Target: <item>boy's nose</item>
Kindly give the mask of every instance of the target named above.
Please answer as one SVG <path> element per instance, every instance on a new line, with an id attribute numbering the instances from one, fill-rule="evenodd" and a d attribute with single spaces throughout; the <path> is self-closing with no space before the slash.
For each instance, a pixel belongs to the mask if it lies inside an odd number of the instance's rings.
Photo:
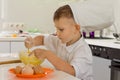
<path id="1" fill-rule="evenodd" d="M 58 36 L 61 34 L 57 31 L 56 34 Z"/>

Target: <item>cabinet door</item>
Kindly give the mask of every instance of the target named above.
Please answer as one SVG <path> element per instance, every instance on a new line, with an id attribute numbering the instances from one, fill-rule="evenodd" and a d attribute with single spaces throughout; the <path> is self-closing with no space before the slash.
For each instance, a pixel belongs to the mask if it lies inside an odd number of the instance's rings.
<path id="1" fill-rule="evenodd" d="M 93 60 L 93 70 L 94 80 L 110 80 L 110 68 L 109 67 L 111 63 L 111 60 L 106 59 L 98 57 L 95 57 L 94 55 Z"/>
<path id="2" fill-rule="evenodd" d="M 10 42 L 0 42 L 0 53 L 9 53 L 10 51 Z"/>
<path id="3" fill-rule="evenodd" d="M 26 49 L 24 45 L 24 42 L 11 42 L 11 48 L 10 52 L 13 53 L 20 53 L 18 52 L 22 51 Z"/>

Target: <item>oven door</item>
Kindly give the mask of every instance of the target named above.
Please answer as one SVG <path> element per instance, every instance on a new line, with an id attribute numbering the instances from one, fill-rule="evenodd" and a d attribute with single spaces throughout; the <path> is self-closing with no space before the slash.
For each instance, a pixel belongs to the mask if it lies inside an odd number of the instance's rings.
<path id="1" fill-rule="evenodd" d="M 120 80 L 120 61 L 119 63 L 120 60 L 113 60 L 110 67 L 111 69 L 111 80 Z"/>

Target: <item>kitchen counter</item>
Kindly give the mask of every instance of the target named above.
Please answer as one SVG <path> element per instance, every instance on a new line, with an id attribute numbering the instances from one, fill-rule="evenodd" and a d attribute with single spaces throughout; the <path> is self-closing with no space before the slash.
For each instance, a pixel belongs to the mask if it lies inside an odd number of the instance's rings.
<path id="1" fill-rule="evenodd" d="M 118 53 L 120 50 L 120 41 L 117 41 L 117 40 L 113 38 L 114 39 L 85 39 L 85 40 L 90 46 L 92 50 L 93 54 L 93 55 L 101 57 L 101 55 L 105 57 L 105 58 L 109 58 L 112 57 L 113 55 L 113 53 L 118 56 L 120 55 L 120 53 Z M 10 37 L 0 37 L 0 41 L 3 42 L 10 42 L 8 44 L 9 46 L 7 47 L 11 46 L 10 50 L 8 51 L 11 53 L 16 52 L 21 50 L 19 49 L 23 49 L 24 50 L 25 49 L 24 45 L 24 41 L 26 37 L 14 37 L 16 38 L 12 37 L 14 38 Z M 17 49 L 18 46 L 19 48 L 21 44 L 21 48 Z M 13 42 L 20 42 L 18 43 L 11 43 Z M 16 46 L 13 48 L 11 47 Z M 15 49 L 15 50 L 12 49 L 16 48 Z M 111 55 L 112 53 L 112 56 Z"/>
<path id="2" fill-rule="evenodd" d="M 89 45 L 92 51 L 93 57 L 93 70 L 94 80 L 111 80 L 111 78 L 113 75 L 111 74 L 112 72 L 110 67 L 108 66 L 111 66 L 111 62 L 114 60 L 120 60 L 120 41 L 118 41 L 115 39 L 85 39 L 86 41 Z"/>
<path id="3" fill-rule="evenodd" d="M 92 51 L 92 54 L 95 56 L 103 58 L 112 60 L 115 59 L 120 59 L 120 52 L 119 54 L 120 50 L 120 41 L 118 41 L 115 39 L 85 39 L 86 41 L 89 45 Z"/>
<path id="4" fill-rule="evenodd" d="M 118 41 L 115 39 L 85 39 L 88 44 L 102 46 L 107 47 L 116 48 L 120 49 L 120 41 Z M 0 37 L 0 41 L 3 42 L 9 42 L 7 41 L 12 42 L 18 42 L 16 41 L 20 42 L 18 41 L 24 41 L 26 37 Z"/>
<path id="5" fill-rule="evenodd" d="M 23 41 L 27 38 L 25 37 L 18 37 L 20 36 L 16 37 L 1 37 L 0 35 L 0 41 L 6 42 L 10 41 L 8 42 L 12 41 L 10 42 L 18 42 L 16 41 L 20 42 L 18 41 Z M 34 37 L 38 35 L 49 35 L 47 34 L 35 33 L 31 33 L 23 36 L 29 36 Z"/>
<path id="6" fill-rule="evenodd" d="M 114 48 L 120 49 L 120 41 L 118 41 L 115 39 L 85 39 L 88 44 L 93 45 L 101 46 L 105 47 Z"/>
<path id="7" fill-rule="evenodd" d="M 0 65 L 4 64 L 15 63 L 20 63 L 21 62 L 19 58 L 17 53 L 0 53 Z"/>
<path id="8" fill-rule="evenodd" d="M 20 41 L 24 41 L 26 37 L 0 37 L 0 41 L 3 42 L 15 42 Z"/>

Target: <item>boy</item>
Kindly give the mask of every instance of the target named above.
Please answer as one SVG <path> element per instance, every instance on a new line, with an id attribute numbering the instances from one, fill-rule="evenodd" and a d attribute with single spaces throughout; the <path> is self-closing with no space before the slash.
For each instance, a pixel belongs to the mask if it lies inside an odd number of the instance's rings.
<path id="1" fill-rule="evenodd" d="M 48 49 L 49 50 L 41 49 L 36 49 L 32 51 L 37 58 L 42 59 L 46 59 L 54 65 L 56 69 L 63 71 L 77 77 L 82 80 L 93 80 L 92 77 L 92 54 L 90 49 L 88 45 L 84 40 L 80 32 L 80 25 L 76 24 L 75 20 L 74 19 L 73 14 L 69 5 L 65 5 L 56 10 L 56 12 L 54 14 L 54 18 L 53 18 L 57 32 L 56 30 L 56 36 L 54 35 L 45 36 L 41 36 L 41 35 L 34 38 L 27 38 L 25 41 L 25 46 L 28 48 L 30 48 L 34 46 L 45 45 Z"/>

